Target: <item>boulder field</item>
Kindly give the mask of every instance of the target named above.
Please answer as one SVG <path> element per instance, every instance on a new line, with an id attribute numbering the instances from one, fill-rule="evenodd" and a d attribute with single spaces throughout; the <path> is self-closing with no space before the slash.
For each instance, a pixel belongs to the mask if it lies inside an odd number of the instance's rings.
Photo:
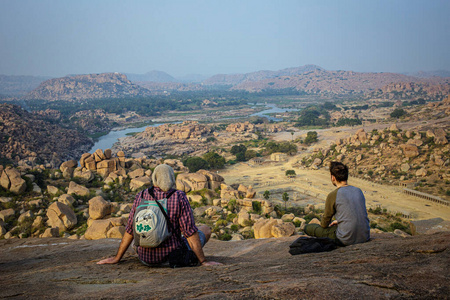
<path id="1" fill-rule="evenodd" d="M 446 299 L 450 293 L 449 279 L 450 243 L 450 232 L 442 232 L 437 234 L 402 237 L 384 234 L 375 234 L 370 242 L 337 249 L 331 252 L 315 253 L 292 256 L 288 253 L 289 246 L 298 236 L 230 242 L 211 240 L 205 247 L 205 253 L 208 259 L 222 262 L 223 266 L 173 269 L 163 267 L 151 268 L 141 265 L 130 247 L 120 264 L 115 265 L 96 265 L 97 260 L 116 254 L 120 239 L 107 239 L 90 241 L 51 238 L 41 239 L 20 239 L 0 240 L 0 259 L 1 281 L 0 298 L 27 299 L 45 298 L 50 299 L 184 299 L 188 298 L 215 299 L 433 299 Z"/>

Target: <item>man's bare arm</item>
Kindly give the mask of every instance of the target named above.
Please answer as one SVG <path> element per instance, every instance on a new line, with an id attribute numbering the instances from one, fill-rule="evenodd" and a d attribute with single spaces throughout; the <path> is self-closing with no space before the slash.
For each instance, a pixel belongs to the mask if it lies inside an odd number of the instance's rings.
<path id="1" fill-rule="evenodd" d="M 129 246 L 133 240 L 133 235 L 130 234 L 126 232 L 125 233 L 122 239 L 117 253 L 116 256 L 101 260 L 102 261 L 97 262 L 97 264 L 114 264 L 119 262 L 125 253 Z"/>

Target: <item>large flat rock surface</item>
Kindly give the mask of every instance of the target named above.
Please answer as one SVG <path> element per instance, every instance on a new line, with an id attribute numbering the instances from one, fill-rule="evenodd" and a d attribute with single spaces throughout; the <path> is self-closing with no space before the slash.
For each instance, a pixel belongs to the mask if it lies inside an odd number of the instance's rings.
<path id="1" fill-rule="evenodd" d="M 130 249 L 119 265 L 95 265 L 99 259 L 115 254 L 120 241 L 111 239 L 91 241 L 56 238 L 42 239 L 16 239 L 0 241 L 0 298 L 17 299 L 110 299 L 171 299 L 175 298 L 224 299 L 414 299 L 444 299 L 450 296 L 450 231 L 404 238 L 381 233 L 368 243 L 339 248 L 330 252 L 291 256 L 288 252 L 289 246 L 297 237 L 227 242 L 212 240 L 205 246 L 205 252 L 209 259 L 223 262 L 224 266 L 173 269 L 160 267 L 150 268 L 140 264 Z"/>

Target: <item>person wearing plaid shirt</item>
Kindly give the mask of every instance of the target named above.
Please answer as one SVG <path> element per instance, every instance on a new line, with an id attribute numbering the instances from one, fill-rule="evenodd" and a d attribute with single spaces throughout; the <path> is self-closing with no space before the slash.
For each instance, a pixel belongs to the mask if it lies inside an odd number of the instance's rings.
<path id="1" fill-rule="evenodd" d="M 181 240 L 186 243 L 196 255 L 201 265 L 220 265 L 220 263 L 206 260 L 202 248 L 209 239 L 211 234 L 210 228 L 206 225 L 196 226 L 190 205 L 185 193 L 178 190 L 168 199 L 167 206 L 168 214 L 170 221 L 174 227 L 174 231 L 170 237 L 158 246 L 153 248 L 147 248 L 138 246 L 136 249 L 139 259 L 142 263 L 148 266 L 156 265 L 167 261 L 169 253 L 180 246 L 180 240 L 177 236 L 183 235 Z M 142 194 L 141 198 L 139 193 L 135 198 L 132 209 L 129 215 L 126 231 L 123 237 L 117 253 L 114 257 L 110 257 L 97 262 L 97 264 L 111 264 L 118 263 L 126 251 L 133 240 L 133 222 L 136 209 L 142 201 L 148 200 L 152 200 L 147 188 Z M 170 192 L 175 184 L 175 178 L 173 169 L 167 165 L 163 164 L 157 166 L 152 174 L 152 178 L 154 186 L 154 194 L 157 199 L 165 198 Z"/>

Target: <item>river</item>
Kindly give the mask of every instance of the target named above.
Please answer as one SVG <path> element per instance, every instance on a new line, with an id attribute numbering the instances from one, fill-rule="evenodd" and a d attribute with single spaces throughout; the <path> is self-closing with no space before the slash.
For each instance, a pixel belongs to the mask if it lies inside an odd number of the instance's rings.
<path id="1" fill-rule="evenodd" d="M 162 123 L 155 123 L 157 124 L 148 125 L 140 127 L 123 129 L 121 130 L 111 130 L 108 134 L 101 137 L 99 139 L 94 145 L 88 153 L 94 153 L 96 149 L 112 149 L 113 144 L 117 142 L 119 138 L 125 137 L 128 133 L 135 132 L 140 132 L 144 131 L 148 127 L 154 127 L 164 124 Z M 276 118 L 268 115 L 268 114 L 279 113 L 283 113 L 287 111 L 295 111 L 299 109 L 288 109 L 280 108 L 275 104 L 264 104 L 258 103 L 254 105 L 265 105 L 268 109 L 249 115 L 249 117 L 254 116 L 258 116 L 265 117 L 272 121 L 277 122 L 281 121 L 283 119 Z"/>

